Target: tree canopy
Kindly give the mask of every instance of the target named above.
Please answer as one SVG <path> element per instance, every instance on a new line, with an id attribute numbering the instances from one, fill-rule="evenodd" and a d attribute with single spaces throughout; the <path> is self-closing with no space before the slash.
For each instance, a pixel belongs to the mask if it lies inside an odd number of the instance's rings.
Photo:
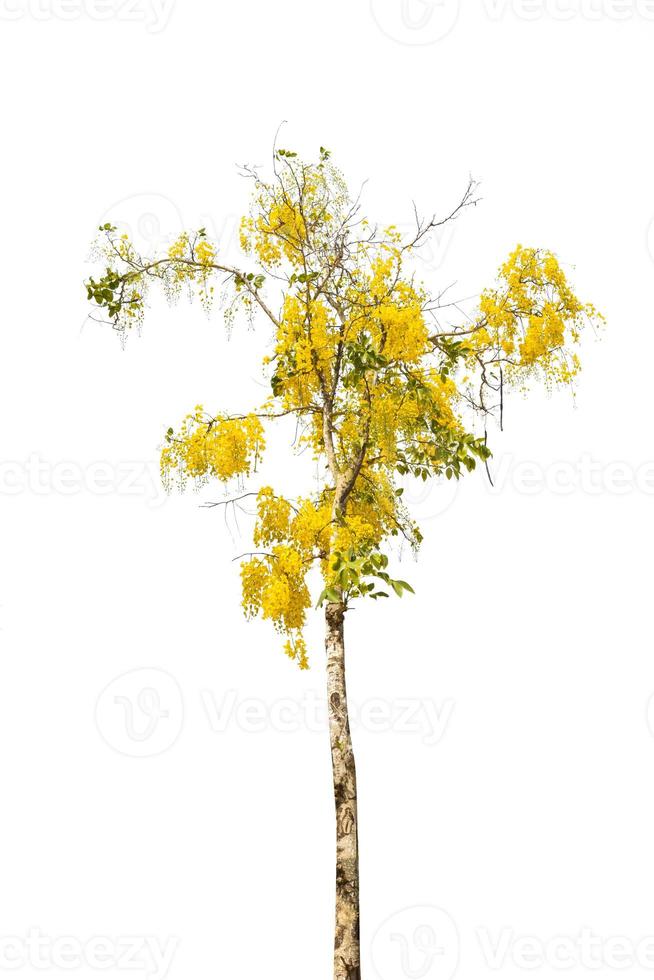
<path id="1" fill-rule="evenodd" d="M 472 180 L 456 209 L 443 219 L 416 219 L 411 234 L 369 222 L 324 147 L 315 161 L 306 162 L 293 152 L 277 148 L 269 180 L 252 171 L 251 209 L 241 222 L 242 269 L 221 262 L 220 245 L 210 240 L 205 229 L 181 234 L 162 255 L 140 255 L 129 237 L 110 225 L 102 226 L 95 246 L 105 274 L 87 281 L 88 296 L 123 336 L 143 320 L 149 289 L 158 284 L 172 302 L 186 289 L 209 310 L 223 287 L 228 291 L 226 317 L 259 312 L 273 332 L 272 351 L 262 364 L 270 385 L 270 397 L 247 414 L 212 413 L 198 404 L 175 429 L 169 429 L 161 456 L 162 475 L 168 486 L 194 481 L 241 481 L 257 468 L 264 454 L 267 426 L 282 416 L 296 417 L 300 445 L 321 463 L 319 482 L 303 496 L 287 499 L 265 485 L 256 495 L 255 551 L 241 564 L 243 606 L 247 616 L 263 615 L 284 635 L 286 653 L 303 668 L 309 664 L 302 628 L 313 601 L 342 601 L 400 595 L 411 586 L 390 576 L 387 543 L 398 535 L 417 550 L 423 536 L 401 498 L 406 474 L 425 480 L 442 474 L 455 480 L 489 458 L 486 419 L 501 418 L 505 385 L 524 389 L 535 379 L 550 387 L 573 384 L 580 367 L 577 350 L 583 325 L 602 319 L 593 306 L 578 299 L 554 253 L 518 245 L 499 269 L 496 283 L 481 293 L 476 310 L 466 317 L 417 277 L 414 254 L 437 228 L 476 202 Z M 316 564 L 321 568 L 324 590 L 312 600 L 306 577 Z"/>

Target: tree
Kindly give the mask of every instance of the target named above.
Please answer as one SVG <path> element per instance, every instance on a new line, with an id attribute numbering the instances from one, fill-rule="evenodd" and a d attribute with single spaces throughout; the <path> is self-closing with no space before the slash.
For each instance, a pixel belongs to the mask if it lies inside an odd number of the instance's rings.
<path id="1" fill-rule="evenodd" d="M 270 620 L 283 637 L 285 653 L 303 669 L 309 666 L 303 628 L 313 601 L 308 580 L 312 568 L 319 567 L 323 584 L 316 606 L 324 608 L 329 719 L 336 818 L 336 911 L 334 979 L 360 978 L 358 838 L 356 772 L 348 719 L 345 666 L 344 617 L 353 600 L 385 598 L 414 591 L 406 581 L 392 577 L 386 545 L 395 537 L 417 551 L 423 536 L 401 500 L 405 478 L 459 478 L 482 462 L 488 470 L 487 419 L 502 418 L 505 385 L 525 389 L 533 378 L 549 386 L 571 385 L 580 368 L 576 350 L 583 325 L 601 319 L 593 307 L 578 300 L 553 253 L 519 245 L 500 268 L 496 285 L 482 292 L 475 312 L 467 318 L 417 279 L 411 258 L 437 228 L 476 202 L 472 180 L 458 206 L 445 219 L 415 217 L 415 229 L 408 235 L 369 223 L 323 147 L 316 162 L 304 162 L 292 151 L 275 149 L 270 180 L 247 168 L 253 183 L 251 208 L 241 225 L 241 246 L 248 260 L 239 269 L 225 263 L 204 229 L 180 235 L 163 255 L 144 256 L 113 225 L 103 225 L 95 247 L 106 268 L 102 277 L 86 282 L 88 294 L 122 336 L 143 320 L 148 288 L 159 283 L 171 301 L 187 288 L 209 310 L 221 279 L 227 294 L 226 318 L 231 321 L 239 309 L 261 315 L 273 332 L 273 352 L 263 361 L 271 392 L 264 404 L 248 414 L 208 413 L 198 404 L 176 429 L 169 428 L 160 458 L 165 484 L 237 480 L 239 500 L 248 495 L 242 481 L 256 470 L 264 453 L 267 424 L 286 415 L 296 419 L 300 444 L 320 465 L 318 484 L 303 495 L 288 500 L 266 485 L 256 493 L 255 549 L 241 565 L 244 613 Z"/>

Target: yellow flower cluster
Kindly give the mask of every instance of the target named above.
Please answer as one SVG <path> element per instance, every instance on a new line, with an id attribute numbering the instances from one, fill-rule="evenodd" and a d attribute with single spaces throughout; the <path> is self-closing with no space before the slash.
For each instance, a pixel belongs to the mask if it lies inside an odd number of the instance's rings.
<path id="1" fill-rule="evenodd" d="M 236 476 L 250 474 L 265 446 L 262 422 L 254 415 L 237 418 L 220 417 L 208 420 L 202 406 L 198 405 L 194 411 L 185 418 L 177 434 L 169 433 L 168 442 L 162 451 L 160 460 L 162 476 L 165 485 L 170 486 L 175 478 L 182 486 L 189 477 L 201 483 L 213 477 L 225 482 Z"/>
<path id="2" fill-rule="evenodd" d="M 258 215 L 251 217 L 244 217 L 241 222 L 240 233 L 240 245 L 246 253 L 256 255 L 264 266 L 278 266 L 283 256 L 294 265 L 300 263 L 302 256 L 302 244 L 306 238 L 307 231 L 304 218 L 298 209 L 284 196 L 277 199 L 262 192 L 257 201 Z"/>
<path id="3" fill-rule="evenodd" d="M 378 319 L 384 340 L 382 348 L 383 356 L 392 361 L 403 361 L 410 364 L 418 362 L 427 352 L 428 332 L 418 300 L 400 298 L 393 302 L 386 302 L 379 308 Z M 401 284 L 397 291 L 401 294 L 410 290 L 406 284 Z"/>
<path id="4" fill-rule="evenodd" d="M 162 266 L 159 272 L 154 272 L 162 278 L 170 301 L 174 301 L 179 296 L 183 285 L 195 286 L 201 303 L 205 311 L 209 313 L 212 305 L 214 288 L 209 282 L 214 273 L 213 265 L 216 260 L 217 251 L 214 245 L 204 237 L 204 233 L 195 235 L 192 240 L 188 232 L 184 230 L 168 248 L 167 256 L 170 261 L 166 266 Z"/>
<path id="5" fill-rule="evenodd" d="M 257 520 L 253 536 L 255 545 L 269 550 L 254 555 L 241 565 L 243 608 L 248 618 L 259 614 L 273 622 L 278 631 L 288 636 L 285 651 L 304 668 L 308 664 L 302 632 L 306 614 L 311 602 L 306 576 L 314 560 L 329 554 L 331 517 L 329 504 L 300 499 L 296 508 L 286 500 L 275 494 L 271 487 L 262 487 L 257 496 Z"/>
<path id="6" fill-rule="evenodd" d="M 335 553 L 375 549 L 390 534 L 396 533 L 404 517 L 399 498 L 389 476 L 383 471 L 368 469 L 361 489 L 357 488 L 352 494 L 346 514 L 333 518 L 329 492 L 324 492 L 317 500 L 301 499 L 295 505 L 275 494 L 271 487 L 262 487 L 257 496 L 257 519 L 253 537 L 255 545 L 265 550 L 255 553 L 241 564 L 242 608 L 248 617 L 260 616 L 273 622 L 275 628 L 287 638 L 285 652 L 304 668 L 308 664 L 302 631 L 311 599 L 306 577 L 314 563 L 319 560 L 325 582 L 330 578 L 330 567 Z"/>
<path id="7" fill-rule="evenodd" d="M 306 556 L 313 554 L 328 555 L 330 548 L 332 525 L 332 514 L 331 505 L 328 500 L 319 500 L 315 502 L 309 499 L 302 499 L 298 503 L 295 515 L 290 526 L 290 533 L 295 543 Z"/>
<path id="8" fill-rule="evenodd" d="M 194 250 L 195 259 L 204 267 L 209 267 L 216 259 L 216 249 L 207 239 L 203 238 L 196 243 Z"/>
<path id="9" fill-rule="evenodd" d="M 277 630 L 287 636 L 285 650 L 288 655 L 298 660 L 301 668 L 305 669 L 308 665 L 302 631 L 305 621 L 307 608 L 311 606 L 311 597 L 305 579 L 307 569 L 302 556 L 298 550 L 287 544 L 276 544 L 264 555 L 256 555 L 241 564 L 241 574 L 244 612 L 250 617 L 261 614 L 263 618 L 271 620 Z"/>
<path id="10" fill-rule="evenodd" d="M 190 240 L 188 232 L 182 232 L 168 249 L 168 258 L 174 261 L 170 265 L 174 281 L 180 283 L 194 279 L 195 271 L 192 266 L 185 264 L 189 256 L 190 246 Z"/>
<path id="11" fill-rule="evenodd" d="M 367 548 L 377 548 L 395 525 L 398 499 L 386 475 L 381 471 L 366 474 L 366 489 L 364 493 L 359 492 L 354 495 L 345 517 L 335 525 L 332 541 L 332 548 L 334 552 L 360 551 Z"/>
<path id="12" fill-rule="evenodd" d="M 429 333 L 422 310 L 424 296 L 408 281 L 402 277 L 402 253 L 395 243 L 398 235 L 391 227 L 385 231 L 389 237 L 381 247 L 381 253 L 372 250 L 370 275 L 363 278 L 359 290 L 353 290 L 352 300 L 356 307 L 370 310 L 363 325 L 358 320 L 358 329 L 364 326 L 370 334 L 375 345 L 388 361 L 399 361 L 411 364 L 418 363 L 430 349 L 428 341 Z M 361 262 L 368 262 L 370 250 L 368 246 L 361 246 Z"/>
<path id="13" fill-rule="evenodd" d="M 276 238 L 265 233 L 262 219 L 248 216 L 244 216 L 241 220 L 240 229 L 240 244 L 243 251 L 249 255 L 255 254 L 264 267 L 274 267 L 280 264 L 282 256 L 281 245 Z"/>
<path id="14" fill-rule="evenodd" d="M 580 362 L 574 349 L 586 320 L 602 321 L 601 317 L 592 305 L 582 303 L 573 292 L 557 259 L 552 253 L 518 245 L 500 269 L 498 287 L 483 292 L 480 302 L 480 320 L 478 329 L 470 335 L 467 345 L 472 357 L 468 364 L 474 364 L 475 356 L 493 350 L 505 366 L 505 376 L 510 380 L 524 381 L 529 374 L 539 370 L 547 384 L 571 382 L 580 369 Z"/>
<path id="15" fill-rule="evenodd" d="M 529 367 L 540 359 L 547 357 L 551 351 L 561 348 L 565 341 L 565 322 L 562 316 L 551 303 L 545 303 L 541 315 L 533 315 L 529 316 L 523 340 L 519 344 L 521 363 Z"/>
<path id="16" fill-rule="evenodd" d="M 455 382 L 450 378 L 442 378 L 434 368 L 415 367 L 411 376 L 418 384 L 413 391 L 409 390 L 405 379 L 390 382 L 373 393 L 371 405 L 371 431 L 373 439 L 385 462 L 392 465 L 397 458 L 398 448 L 416 438 L 426 441 L 428 437 L 424 430 L 425 414 L 437 421 L 439 429 L 449 437 L 463 431 L 461 421 L 455 410 L 459 395 Z M 350 438 L 355 438 L 359 427 L 356 416 L 349 421 L 351 431 L 347 432 Z"/>
<path id="17" fill-rule="evenodd" d="M 266 546 L 274 542 L 286 540 L 289 531 L 289 527 L 292 510 L 290 503 L 282 497 L 276 496 L 271 487 L 264 487 L 259 492 L 257 498 L 257 512 L 258 518 L 254 533 L 254 544 Z"/>
<path id="18" fill-rule="evenodd" d="M 278 395 L 281 399 L 285 408 L 291 409 L 300 404 L 307 404 L 315 393 L 321 390 L 322 382 L 329 382 L 334 354 L 338 338 L 334 326 L 330 321 L 328 309 L 323 301 L 309 298 L 302 294 L 287 294 L 284 300 L 274 353 L 279 381 Z"/>
<path id="19" fill-rule="evenodd" d="M 309 668 L 309 664 L 307 652 L 306 643 L 302 635 L 293 635 L 285 642 L 284 651 L 290 659 L 296 661 L 301 669 L 304 670 Z"/>

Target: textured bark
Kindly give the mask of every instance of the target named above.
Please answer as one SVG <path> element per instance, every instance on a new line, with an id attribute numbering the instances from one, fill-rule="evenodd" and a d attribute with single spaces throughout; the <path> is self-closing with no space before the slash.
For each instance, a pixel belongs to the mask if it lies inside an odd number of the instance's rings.
<path id="1" fill-rule="evenodd" d="M 359 874 L 356 773 L 348 716 L 345 674 L 344 627 L 344 609 L 342 603 L 329 603 L 326 609 L 326 632 L 327 678 L 330 734 L 336 819 L 336 902 L 334 956 L 334 980 L 360 980 L 359 895 Z"/>

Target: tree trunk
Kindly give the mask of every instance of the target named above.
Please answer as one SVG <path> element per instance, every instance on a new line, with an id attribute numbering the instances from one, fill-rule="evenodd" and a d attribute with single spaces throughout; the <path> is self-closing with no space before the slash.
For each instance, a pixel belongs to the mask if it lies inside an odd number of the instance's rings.
<path id="1" fill-rule="evenodd" d="M 327 688 L 334 793 L 336 814 L 336 901 L 334 959 L 334 980 L 360 980 L 359 893 L 359 876 L 356 771 L 349 724 L 345 678 L 344 613 L 343 603 L 329 603 L 326 609 Z"/>

